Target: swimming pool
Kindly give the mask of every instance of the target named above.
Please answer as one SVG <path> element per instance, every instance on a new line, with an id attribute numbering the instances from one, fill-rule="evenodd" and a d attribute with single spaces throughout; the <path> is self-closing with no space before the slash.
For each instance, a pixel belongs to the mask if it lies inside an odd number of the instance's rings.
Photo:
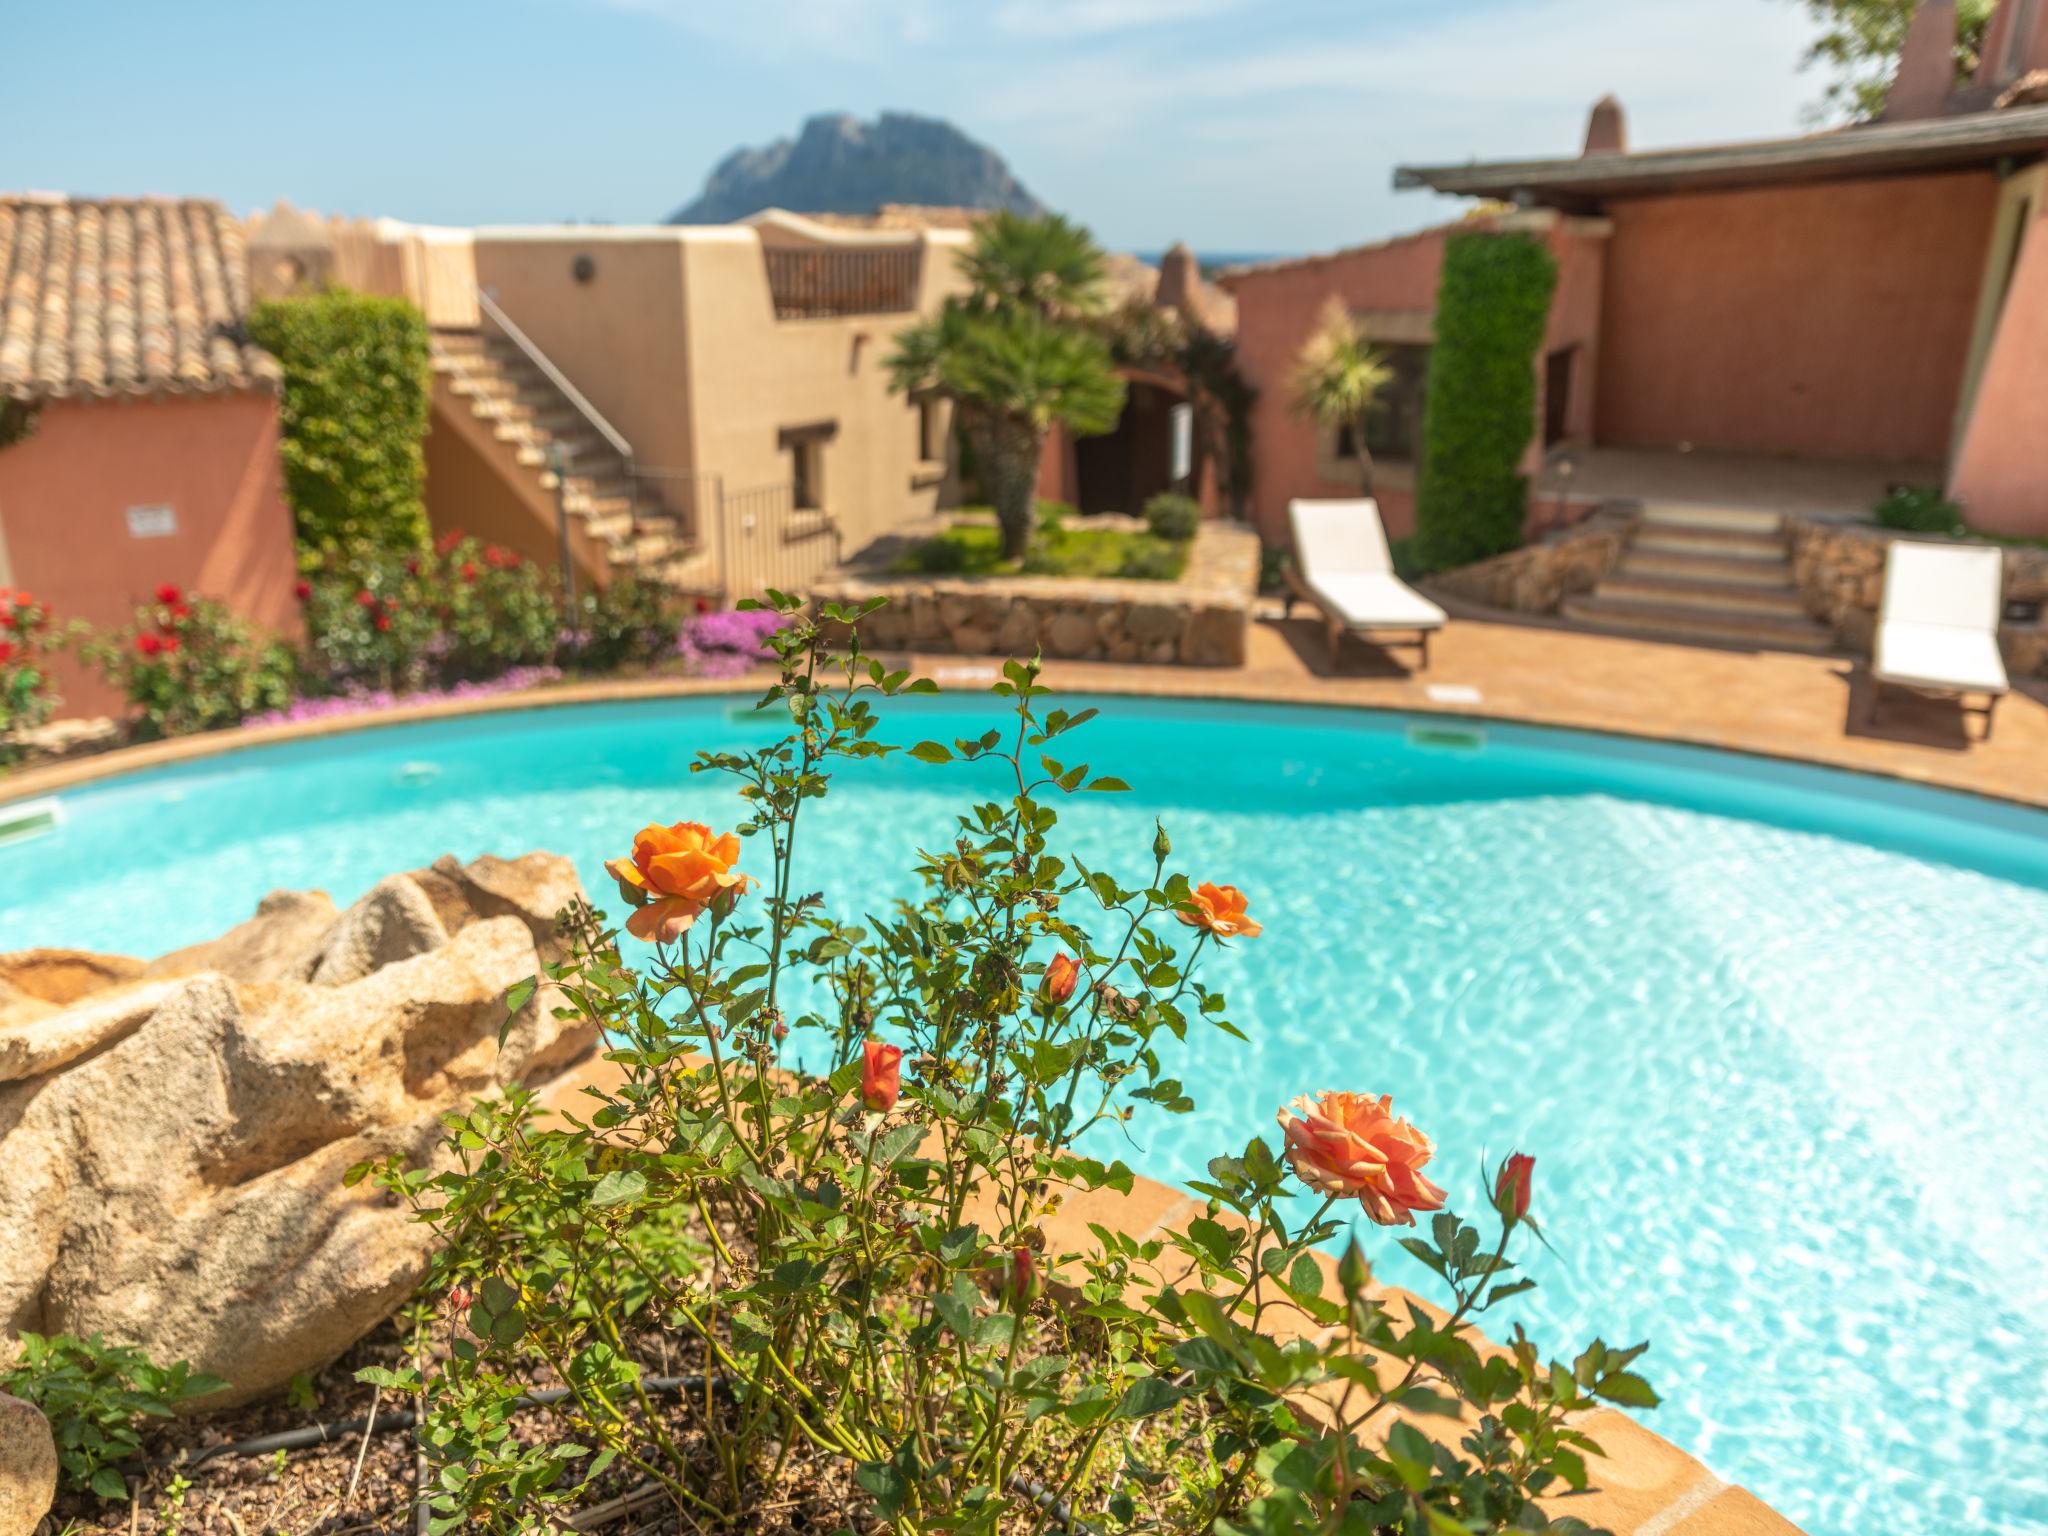
<path id="1" fill-rule="evenodd" d="M 1542 1284 L 1523 1314 L 1544 1341 L 1653 1340 L 1645 1368 L 1667 1399 L 1647 1422 L 1820 1536 L 1898 1529 L 2015 1533 L 2048 1527 L 2048 1235 L 2039 1219 L 2048 1168 L 2048 815 L 1848 774 L 1593 736 L 1342 711 L 1106 699 L 1067 757 L 1128 779 L 1132 795 L 1079 797 L 1063 810 L 1063 841 L 1090 864 L 1145 870 L 1153 816 L 1168 824 L 1177 868 L 1244 887 L 1266 931 L 1212 968 L 1251 1044 L 1195 1034 L 1174 1067 L 1201 1108 L 1195 1116 L 1137 1122 L 1124 1158 L 1157 1178 L 1184 1178 L 1257 1132 L 1294 1093 L 1335 1086 L 1386 1091 L 1440 1146 L 1431 1173 L 1476 1211 L 1480 1153 L 1534 1152 L 1539 1207 L 1558 1251 L 1531 1260 Z M 233 753 L 67 792 L 58 830 L 0 848 L 0 950 L 49 942 L 148 955 L 222 931 L 274 887 L 324 887 L 346 902 L 384 874 L 433 859 L 545 847 L 569 854 L 602 901 L 602 865 L 649 819 L 731 822 L 737 801 L 721 780 L 686 772 L 696 750 L 763 739 L 763 724 L 726 700 L 694 700 L 505 713 Z M 856 915 L 908 890 L 912 848 L 944 839 L 968 789 L 961 773 L 896 759 L 847 770 L 807 828 L 806 866 L 841 911 Z M 998 721 L 998 701 L 965 696 L 890 706 L 891 741 L 976 734 Z M 1374 1244 L 1387 1278 L 1418 1284 L 1406 1257 Z"/>

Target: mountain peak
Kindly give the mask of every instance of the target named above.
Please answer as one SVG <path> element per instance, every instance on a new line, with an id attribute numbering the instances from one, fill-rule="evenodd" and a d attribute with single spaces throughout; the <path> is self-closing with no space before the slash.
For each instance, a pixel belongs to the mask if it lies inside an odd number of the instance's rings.
<path id="1" fill-rule="evenodd" d="M 844 112 L 809 116 L 795 138 L 731 152 L 714 168 L 698 197 L 671 216 L 670 224 L 727 223 L 772 206 L 803 213 L 867 214 L 886 203 L 948 206 L 1036 213 L 1043 207 L 1016 179 L 999 156 L 943 120 L 886 111 L 871 123 Z"/>

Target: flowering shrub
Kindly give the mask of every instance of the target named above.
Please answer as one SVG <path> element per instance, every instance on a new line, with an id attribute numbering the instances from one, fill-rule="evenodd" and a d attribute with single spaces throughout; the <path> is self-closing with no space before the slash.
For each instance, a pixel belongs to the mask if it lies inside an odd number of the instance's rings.
<path id="1" fill-rule="evenodd" d="M 799 834 L 839 763 L 884 757 L 876 701 L 933 688 L 860 655 L 856 614 L 828 606 L 820 622 L 851 634 L 844 657 L 789 603 L 771 640 L 781 673 L 760 704 L 790 731 L 757 751 L 702 753 L 694 769 L 737 782 L 745 819 L 729 831 L 687 821 L 646 827 L 610 868 L 629 912 L 623 932 L 587 906 L 564 915 L 570 958 L 549 970 L 543 1002 L 603 1027 L 624 1082 L 547 1121 L 522 1091 L 451 1116 L 439 1165 L 362 1167 L 411 1204 L 441 1242 L 427 1289 L 439 1321 L 411 1368 L 366 1370 L 363 1380 L 423 1397 L 434 1529 L 544 1530 L 614 1463 L 671 1503 L 680 1529 L 738 1525 L 795 1500 L 794 1528 L 1035 1533 L 1056 1517 L 1071 1531 L 1434 1533 L 1586 1528 L 1533 1502 L 1587 1485 L 1594 1446 L 1576 1419 L 1597 1402 L 1654 1405 L 1629 1350 L 1594 1344 L 1568 1364 L 1547 1361 L 1518 1327 L 1499 1348 L 1474 1335 L 1472 1320 L 1522 1289 L 1509 1249 L 1534 1228 L 1529 1160 L 1511 1157 L 1495 1174 L 1491 1237 L 1452 1214 L 1425 1172 L 1435 1148 L 1382 1097 L 1325 1092 L 1283 1111 L 1284 1154 L 1255 1138 L 1193 1185 L 1208 1213 L 1163 1237 L 1121 1230 L 1104 1202 L 1085 1242 L 1055 1238 L 1049 1218 L 1087 1192 L 1131 1190 L 1131 1170 L 1095 1155 L 1099 1137 L 1133 1113 L 1191 1110 L 1164 1057 L 1191 1029 L 1238 1035 L 1200 970 L 1216 947 L 1259 942 L 1244 893 L 1177 873 L 1163 828 L 1133 879 L 1055 852 L 1061 800 L 1125 787 L 1071 760 L 1068 740 L 1095 712 L 1049 707 L 1035 667 L 1011 662 L 998 686 L 1008 725 L 907 754 L 996 788 L 916 861 L 923 898 L 851 923 L 793 880 Z M 1316 1257 L 1359 1219 L 1405 1232 L 1420 1214 L 1429 1228 L 1400 1241 L 1445 1284 L 1447 1311 L 1375 1287 L 1358 1243 L 1332 1268 Z M 511 1421 L 540 1381 L 565 1390 L 551 1429 Z"/>
<path id="2" fill-rule="evenodd" d="M 59 702 L 47 666 L 51 627 L 49 611 L 27 592 L 0 588 L 0 763 L 10 762 L 18 749 L 17 736 L 48 721 Z"/>
<path id="3" fill-rule="evenodd" d="M 772 610 L 744 607 L 726 611 L 703 611 L 683 625 L 673 648 L 696 675 L 715 678 L 738 677 L 771 658 L 770 639 L 784 619 Z"/>
<path id="4" fill-rule="evenodd" d="M 246 727 L 267 726 L 372 713 L 398 708 L 418 707 L 446 701 L 489 697 L 539 687 L 561 679 L 561 671 L 553 667 L 515 668 L 495 678 L 406 693 L 355 688 L 327 697 L 297 699 L 283 708 L 248 717 L 241 723 Z"/>
<path id="5" fill-rule="evenodd" d="M 629 664 L 650 663 L 670 655 L 675 649 L 681 615 L 675 591 L 661 583 L 627 571 L 616 576 L 602 589 L 580 591 L 574 613 L 573 631 L 565 640 L 565 659 L 581 669 L 607 673 Z"/>
<path id="6" fill-rule="evenodd" d="M 288 646 L 260 635 L 223 604 L 167 584 L 157 587 L 153 601 L 137 605 L 135 623 L 114 635 L 89 640 L 85 652 L 126 697 L 139 733 L 149 736 L 168 736 L 236 724 L 251 714 L 281 708 L 294 696 L 296 661 Z"/>
<path id="7" fill-rule="evenodd" d="M 548 578 L 536 565 L 507 550 L 455 532 L 443 537 L 432 548 L 401 554 L 366 554 L 317 574 L 301 585 L 312 649 L 331 684 L 413 688 L 495 676 L 511 668 L 553 662 L 560 629 L 559 607 Z"/>

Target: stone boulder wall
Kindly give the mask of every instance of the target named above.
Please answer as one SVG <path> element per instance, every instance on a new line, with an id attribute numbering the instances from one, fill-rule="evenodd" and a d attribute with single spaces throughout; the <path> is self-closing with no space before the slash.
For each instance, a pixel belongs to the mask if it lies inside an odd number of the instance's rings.
<path id="1" fill-rule="evenodd" d="M 996 577 L 927 577 L 856 571 L 813 584 L 814 600 L 853 606 L 879 595 L 889 602 L 862 623 L 863 645 L 872 650 L 899 650 L 941 654 L 1028 657 L 1035 651 L 1054 659 L 1235 668 L 1244 665 L 1259 565 L 1259 541 L 1249 528 L 1212 521 L 1202 525 L 1190 549 L 1186 568 L 1178 581 L 1032 576 Z"/>
<path id="2" fill-rule="evenodd" d="M 1963 542 L 1926 535 L 1906 534 L 1868 524 L 1844 524 L 1789 517 L 1787 521 L 1794 579 L 1810 614 L 1833 629 L 1840 645 L 1866 655 L 1874 648 L 1887 548 L 1897 538 L 1913 538 L 1928 542 Z M 2048 547 L 2008 546 L 2002 552 L 2004 599 L 2033 601 L 2048 607 Z M 1999 639 L 2010 672 L 2015 676 L 2048 675 L 2048 622 L 2002 626 Z"/>
<path id="3" fill-rule="evenodd" d="M 103 1333 L 229 1381 L 220 1404 L 260 1395 L 331 1359 L 390 1314 L 422 1276 L 428 1233 L 371 1186 L 342 1187 L 346 1168 L 393 1153 L 424 1161 L 434 1153 L 441 1113 L 516 1080 L 539 1088 L 595 1049 L 596 1031 L 553 1018 L 554 997 L 543 987 L 507 1025 L 506 992 L 559 955 L 554 915 L 582 893 L 568 861 L 539 852 L 517 860 L 438 864 L 384 881 L 342 913 L 321 893 L 275 893 L 228 935 L 143 965 L 106 960 L 99 986 L 79 986 L 61 1007 L 28 992 L 38 978 L 88 973 L 42 952 L 0 958 L 0 977 L 49 1010 L 0 1020 L 0 1331 Z"/>
<path id="4" fill-rule="evenodd" d="M 1631 511 L 1602 508 L 1578 522 L 1514 551 L 1436 575 L 1425 584 L 1431 592 L 1454 599 L 1516 613 L 1556 614 L 1566 597 L 1591 590 L 1614 571 L 1640 518 Z"/>

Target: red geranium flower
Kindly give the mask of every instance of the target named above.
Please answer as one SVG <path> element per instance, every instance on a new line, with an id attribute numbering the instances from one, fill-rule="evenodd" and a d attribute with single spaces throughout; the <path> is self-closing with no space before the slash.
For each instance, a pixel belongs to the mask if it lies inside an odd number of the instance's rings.
<path id="1" fill-rule="evenodd" d="M 156 598 L 161 604 L 172 605 L 180 603 L 182 599 L 182 594 L 180 589 L 176 584 L 165 583 L 160 585 L 156 590 Z"/>
<path id="2" fill-rule="evenodd" d="M 438 540 L 435 546 L 438 552 L 444 555 L 453 551 L 463 540 L 465 536 L 460 529 L 450 529 Z"/>
<path id="3" fill-rule="evenodd" d="M 301 579 L 294 583 L 294 594 L 296 599 L 301 602 L 309 600 L 312 593 L 312 587 L 309 581 Z"/>
<path id="4" fill-rule="evenodd" d="M 180 650 L 180 640 L 175 634 L 164 636 L 161 642 L 162 650 L 165 655 L 174 655 Z"/>
<path id="5" fill-rule="evenodd" d="M 460 568 L 459 574 L 464 582 L 473 582 L 478 578 L 479 572 L 477 566 L 472 562 L 464 562 Z"/>
<path id="6" fill-rule="evenodd" d="M 13 659 L 15 648 L 11 641 L 0 640 L 0 664 L 8 663 Z"/>
<path id="7" fill-rule="evenodd" d="M 165 648 L 165 642 L 162 637 L 152 632 L 143 632 L 136 637 L 135 648 L 144 657 L 155 657 Z"/>
<path id="8" fill-rule="evenodd" d="M 358 605 L 366 609 L 375 608 L 379 602 L 376 595 L 368 590 L 359 590 L 355 600 Z"/>
<path id="9" fill-rule="evenodd" d="M 709 613 L 712 605 L 707 597 L 699 596 L 694 601 L 695 612 L 700 615 Z"/>
<path id="10" fill-rule="evenodd" d="M 388 613 L 379 612 L 374 619 L 374 627 L 381 632 L 388 631 L 391 627 L 391 619 Z"/>
<path id="11" fill-rule="evenodd" d="M 162 620 L 163 626 L 167 628 L 182 622 L 190 617 L 190 609 L 188 605 L 178 601 L 169 608 L 166 617 Z"/>

